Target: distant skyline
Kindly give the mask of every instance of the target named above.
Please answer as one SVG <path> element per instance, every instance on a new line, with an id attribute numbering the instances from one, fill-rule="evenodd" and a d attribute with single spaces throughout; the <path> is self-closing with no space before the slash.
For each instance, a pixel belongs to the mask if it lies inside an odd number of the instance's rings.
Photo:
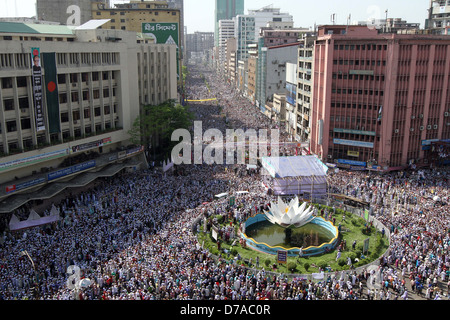
<path id="1" fill-rule="evenodd" d="M 350 14 L 350 23 L 357 21 L 366 21 L 372 18 L 379 19 L 385 19 L 386 15 L 384 10 L 388 9 L 388 18 L 401 18 L 412 23 L 420 23 L 420 27 L 423 28 L 428 12 L 429 0 L 375 0 L 371 1 L 351 0 L 324 0 L 320 1 L 300 0 L 269 0 L 265 1 L 257 0 L 245 0 L 245 13 L 247 14 L 249 9 L 258 9 L 269 5 L 273 5 L 273 7 L 280 8 L 282 12 L 287 12 L 293 15 L 295 27 L 313 28 L 314 25 L 331 24 L 331 15 L 335 13 L 335 24 L 346 24 Z M 184 9 L 185 25 L 189 34 L 196 31 L 209 32 L 214 32 L 214 20 L 215 0 L 184 0 Z M 0 0 L 0 17 L 31 17 L 35 15 L 35 6 L 36 0 Z M 123 3 L 130 1 L 117 0 L 113 0 L 112 3 Z"/>
<path id="2" fill-rule="evenodd" d="M 259 9 L 266 6 L 272 5 L 276 8 L 280 8 L 282 12 L 287 12 L 293 16 L 295 27 L 313 28 L 315 25 L 331 24 L 331 15 L 335 13 L 335 24 L 347 24 L 347 20 L 350 14 L 350 22 L 359 21 L 366 21 L 372 18 L 379 19 L 385 19 L 386 15 L 385 10 L 388 10 L 388 18 L 401 18 L 412 23 L 420 23 L 420 27 L 423 28 L 428 14 L 429 0 L 375 0 L 371 1 L 351 0 L 323 0 L 319 1 L 303 0 L 245 0 L 245 14 L 247 14 L 249 9 Z M 214 20 L 215 0 L 185 0 L 185 23 L 188 33 L 193 33 L 196 31 L 208 31 L 212 32 L 214 29 Z M 209 11 L 211 13 L 210 17 L 206 15 Z M 201 10 L 199 10 L 199 3 L 201 3 Z"/>

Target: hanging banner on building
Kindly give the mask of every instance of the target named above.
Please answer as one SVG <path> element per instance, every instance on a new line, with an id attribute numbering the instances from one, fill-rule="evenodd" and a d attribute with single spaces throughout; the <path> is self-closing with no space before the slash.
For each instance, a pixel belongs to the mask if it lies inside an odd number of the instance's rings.
<path id="1" fill-rule="evenodd" d="M 49 133 L 56 133 L 60 132 L 60 122 L 59 118 L 60 114 L 59 107 L 59 99 L 57 83 L 57 73 L 55 53 L 42 53 L 42 58 L 43 64 L 45 68 L 45 88 L 47 109 L 47 113 L 49 129 Z"/>
<path id="2" fill-rule="evenodd" d="M 42 97 L 42 74 L 40 58 L 40 48 L 31 48 L 32 70 L 32 82 L 33 96 L 35 111 L 36 130 L 37 132 L 45 130 L 45 124 L 43 108 Z"/>
<path id="3" fill-rule="evenodd" d="M 156 44 L 175 44 L 177 47 L 176 53 L 177 65 L 177 75 L 180 76 L 179 55 L 179 50 L 180 46 L 179 41 L 179 27 L 178 23 L 142 23 L 142 33 L 154 39 Z"/>
<path id="4" fill-rule="evenodd" d="M 339 145 L 344 145 L 358 147 L 370 148 L 374 148 L 374 143 L 372 142 L 359 141 L 351 140 L 347 140 L 334 138 L 333 141 L 334 144 Z"/>

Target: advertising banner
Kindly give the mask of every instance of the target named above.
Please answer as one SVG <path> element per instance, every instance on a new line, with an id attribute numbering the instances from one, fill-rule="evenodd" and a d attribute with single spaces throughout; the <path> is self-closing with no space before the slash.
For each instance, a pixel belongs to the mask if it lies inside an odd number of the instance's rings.
<path id="1" fill-rule="evenodd" d="M 92 168 L 96 166 L 96 160 L 92 160 L 87 162 L 83 163 L 70 167 L 53 172 L 48 174 L 48 181 L 54 180 L 62 177 L 66 176 Z"/>
<path id="2" fill-rule="evenodd" d="M 180 46 L 179 39 L 179 27 L 178 23 L 142 23 L 142 33 L 153 38 L 157 44 L 175 44 L 177 47 L 176 53 L 177 65 L 177 75 L 180 76 L 179 61 L 179 50 Z"/>
<path id="3" fill-rule="evenodd" d="M 337 159 L 337 163 L 340 164 L 346 164 L 354 166 L 361 166 L 365 167 L 367 164 L 366 162 L 360 161 L 351 160 L 343 159 Z"/>
<path id="4" fill-rule="evenodd" d="M 347 140 L 334 138 L 333 141 L 334 144 L 352 146 L 357 147 L 374 148 L 374 143 L 370 142 L 361 141 Z"/>
<path id="5" fill-rule="evenodd" d="M 33 96 L 35 111 L 36 131 L 38 132 L 46 130 L 45 125 L 42 98 L 42 77 L 40 50 L 39 48 L 31 48 L 32 70 L 32 84 Z"/>

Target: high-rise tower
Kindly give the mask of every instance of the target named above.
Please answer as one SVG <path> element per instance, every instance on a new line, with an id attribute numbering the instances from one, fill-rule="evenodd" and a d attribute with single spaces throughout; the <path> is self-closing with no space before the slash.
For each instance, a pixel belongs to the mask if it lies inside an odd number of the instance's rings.
<path id="1" fill-rule="evenodd" d="M 237 15 L 244 13 L 244 0 L 216 0 L 215 5 L 215 45 L 217 48 L 219 45 L 219 20 L 229 20 L 233 18 Z"/>

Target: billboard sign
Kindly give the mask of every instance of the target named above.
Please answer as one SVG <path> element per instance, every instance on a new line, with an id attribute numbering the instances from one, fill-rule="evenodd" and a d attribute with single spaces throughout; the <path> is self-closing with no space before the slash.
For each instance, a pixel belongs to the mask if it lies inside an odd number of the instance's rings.
<path id="1" fill-rule="evenodd" d="M 293 106 L 296 106 L 297 90 L 297 86 L 294 84 L 287 82 L 286 83 L 286 102 Z"/>
<path id="2" fill-rule="evenodd" d="M 179 50 L 180 46 L 179 39 L 179 23 L 142 23 L 142 33 L 154 39 L 156 44 L 175 44 L 177 47 L 177 75 L 180 75 L 179 65 L 178 60 L 179 62 Z"/>

